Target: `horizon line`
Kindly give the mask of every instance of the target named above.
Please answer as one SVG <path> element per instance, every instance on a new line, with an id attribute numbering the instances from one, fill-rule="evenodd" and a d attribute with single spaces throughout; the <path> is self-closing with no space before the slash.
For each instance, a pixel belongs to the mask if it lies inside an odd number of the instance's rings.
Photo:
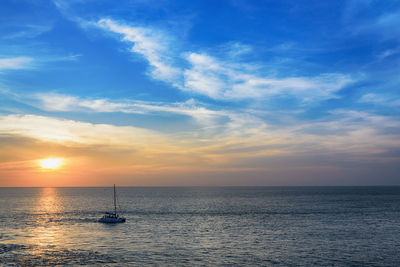
<path id="1" fill-rule="evenodd" d="M 400 187 L 400 184 L 386 185 L 382 185 L 376 184 L 378 185 L 198 185 L 188 186 L 184 185 L 164 186 L 115 186 L 121 188 L 121 187 L 128 188 L 214 188 L 233 187 L 238 188 L 243 187 L 241 188 L 248 187 L 256 188 L 267 187 Z M 0 188 L 108 188 L 114 186 L 112 185 L 108 186 L 0 186 Z"/>

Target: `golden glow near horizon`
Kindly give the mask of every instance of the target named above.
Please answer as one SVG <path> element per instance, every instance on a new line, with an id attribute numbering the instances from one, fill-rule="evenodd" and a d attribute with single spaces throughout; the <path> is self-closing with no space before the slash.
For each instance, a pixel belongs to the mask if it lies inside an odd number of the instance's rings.
<path id="1" fill-rule="evenodd" d="M 59 167 L 63 164 L 63 160 L 60 158 L 48 158 L 40 160 L 40 164 L 42 168 L 47 169 L 55 169 Z"/>
<path id="2" fill-rule="evenodd" d="M 122 126 L 110 124 L 100 124 L 33 115 L 13 115 L 0 115 L 0 186 L 105 186 L 117 180 L 118 184 L 145 186 L 164 185 L 168 186 L 181 185 L 232 185 L 263 184 L 274 185 L 309 184 L 308 177 L 325 177 L 327 172 L 337 175 L 348 170 L 335 161 L 323 166 L 319 158 L 324 158 L 330 153 L 337 155 L 347 155 L 349 161 L 355 158 L 363 159 L 378 148 L 391 145 L 400 146 L 400 141 L 393 136 L 380 138 L 379 132 L 372 131 L 367 124 L 360 124 L 346 135 L 332 136 L 318 136 L 297 132 L 311 128 L 332 129 L 337 126 L 327 122 L 309 123 L 283 129 L 271 127 L 247 116 L 231 115 L 229 124 L 221 128 L 221 132 L 213 132 L 219 120 L 198 120 L 197 124 L 205 124 L 201 131 L 172 134 L 129 126 Z M 386 121 L 379 117 L 373 119 L 385 121 L 385 128 L 396 124 L 392 121 Z M 354 113 L 345 114 L 351 122 Z"/>

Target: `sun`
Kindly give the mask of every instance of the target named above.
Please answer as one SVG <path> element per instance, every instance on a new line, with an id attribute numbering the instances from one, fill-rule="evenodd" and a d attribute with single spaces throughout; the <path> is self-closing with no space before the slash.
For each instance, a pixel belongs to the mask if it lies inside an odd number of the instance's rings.
<path id="1" fill-rule="evenodd" d="M 40 160 L 40 164 L 42 168 L 47 169 L 55 169 L 59 167 L 63 164 L 63 160 L 60 158 L 48 158 Z"/>

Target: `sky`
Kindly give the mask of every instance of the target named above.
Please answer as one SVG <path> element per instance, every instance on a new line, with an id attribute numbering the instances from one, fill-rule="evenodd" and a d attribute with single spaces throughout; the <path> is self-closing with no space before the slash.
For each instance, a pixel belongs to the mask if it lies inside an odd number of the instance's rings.
<path id="1" fill-rule="evenodd" d="M 5 0 L 0 2 L 0 186 L 107 186 L 115 184 L 122 186 L 221 186 L 400 185 L 400 2 L 388 0 L 304 1 L 300 0 L 264 1 L 224 0 L 217 1 L 197 0 L 134 0 L 130 1 L 84 0 L 23 1 Z M 40 163 L 49 158 L 60 160 L 61 165 L 50 169 Z"/>

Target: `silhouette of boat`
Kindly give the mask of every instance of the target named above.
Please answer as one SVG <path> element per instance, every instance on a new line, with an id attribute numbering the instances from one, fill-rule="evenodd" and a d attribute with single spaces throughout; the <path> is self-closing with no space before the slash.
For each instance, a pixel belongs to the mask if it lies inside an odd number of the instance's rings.
<path id="1" fill-rule="evenodd" d="M 104 216 L 98 220 L 100 221 L 98 222 L 105 223 L 123 223 L 127 220 L 123 217 L 120 217 L 117 212 L 117 207 L 116 194 L 115 183 L 114 185 L 114 212 L 106 212 Z"/>

